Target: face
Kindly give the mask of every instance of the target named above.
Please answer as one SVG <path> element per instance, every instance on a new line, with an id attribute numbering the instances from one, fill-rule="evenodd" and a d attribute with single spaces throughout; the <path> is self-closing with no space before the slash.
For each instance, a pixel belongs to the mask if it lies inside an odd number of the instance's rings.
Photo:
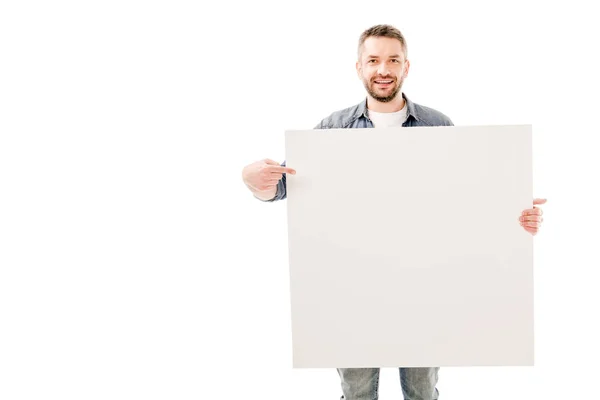
<path id="1" fill-rule="evenodd" d="M 407 76 L 410 63 L 405 57 L 400 41 L 394 38 L 380 37 L 370 37 L 365 40 L 359 59 L 356 64 L 357 72 L 365 87 L 370 96 L 374 99 L 381 102 L 388 102 L 394 99 L 400 91 L 405 77 Z"/>

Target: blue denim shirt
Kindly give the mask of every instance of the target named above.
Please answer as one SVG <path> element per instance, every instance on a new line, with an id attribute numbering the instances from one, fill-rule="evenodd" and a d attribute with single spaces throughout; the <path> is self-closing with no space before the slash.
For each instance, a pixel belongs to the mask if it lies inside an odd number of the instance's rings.
<path id="1" fill-rule="evenodd" d="M 354 106 L 341 110 L 335 112 L 322 120 L 314 129 L 369 128 L 373 128 L 374 126 L 367 113 L 367 99 L 365 98 L 362 102 Z M 407 118 L 402 127 L 431 126 L 452 126 L 453 124 L 449 117 L 434 109 L 417 104 L 408 99 L 404 93 L 401 94 L 405 100 L 407 108 Z M 271 202 L 287 198 L 286 187 L 286 174 L 283 174 L 282 179 L 279 180 L 275 197 L 269 200 L 260 200 L 266 202 Z M 286 160 L 281 165 L 286 167 Z"/>

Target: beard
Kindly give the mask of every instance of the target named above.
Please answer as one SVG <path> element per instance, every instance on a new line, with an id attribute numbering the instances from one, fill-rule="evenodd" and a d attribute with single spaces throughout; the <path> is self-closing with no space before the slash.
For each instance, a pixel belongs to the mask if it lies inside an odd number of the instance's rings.
<path id="1" fill-rule="evenodd" d="M 400 91 L 403 83 L 403 78 L 398 80 L 390 76 L 384 77 L 377 76 L 373 78 L 369 81 L 363 78 L 363 83 L 367 91 L 371 97 L 377 101 L 385 103 L 392 101 L 396 97 Z M 395 85 L 388 89 L 380 90 L 375 88 L 376 85 L 375 80 L 388 80 L 393 79 L 392 85 Z"/>

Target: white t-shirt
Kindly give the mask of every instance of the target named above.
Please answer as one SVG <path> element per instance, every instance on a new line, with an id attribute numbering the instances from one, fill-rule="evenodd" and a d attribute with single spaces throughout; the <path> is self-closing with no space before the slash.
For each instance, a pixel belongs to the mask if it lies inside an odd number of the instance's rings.
<path id="1" fill-rule="evenodd" d="M 396 112 L 388 113 L 382 113 L 368 110 L 368 115 L 373 123 L 375 128 L 400 127 L 406 121 L 407 117 L 407 107 L 405 101 L 404 107 L 400 110 Z"/>

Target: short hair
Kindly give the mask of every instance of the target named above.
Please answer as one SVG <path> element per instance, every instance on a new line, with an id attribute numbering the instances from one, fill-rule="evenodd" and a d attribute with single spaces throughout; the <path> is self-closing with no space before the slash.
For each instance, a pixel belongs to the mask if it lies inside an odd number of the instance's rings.
<path id="1" fill-rule="evenodd" d="M 390 25 L 383 24 L 373 26 L 364 31 L 360 36 L 358 46 L 358 57 L 360 58 L 361 53 L 361 49 L 366 39 L 370 37 L 386 37 L 396 39 L 400 41 L 404 54 L 405 58 L 407 58 L 407 48 L 406 41 L 402 33 L 396 28 Z"/>

